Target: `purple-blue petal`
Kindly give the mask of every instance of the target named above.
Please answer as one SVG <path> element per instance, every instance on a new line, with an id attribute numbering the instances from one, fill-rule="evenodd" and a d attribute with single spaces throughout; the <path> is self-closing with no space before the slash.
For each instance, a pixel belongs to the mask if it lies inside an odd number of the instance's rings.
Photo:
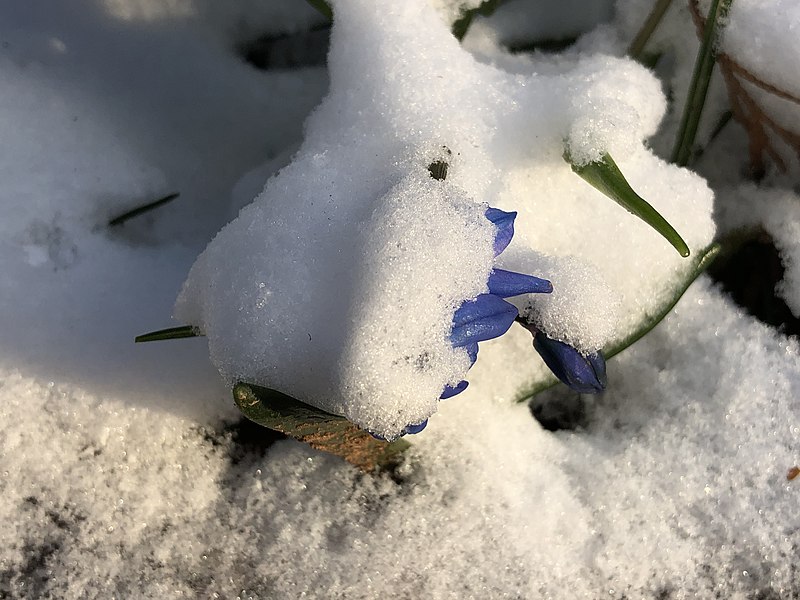
<path id="1" fill-rule="evenodd" d="M 418 424 L 406 426 L 403 431 L 403 435 L 408 434 L 416 434 L 424 430 L 427 425 L 428 421 L 427 419 Z"/>
<path id="2" fill-rule="evenodd" d="M 599 393 L 605 390 L 607 382 L 605 360 L 601 352 L 597 352 L 587 355 L 581 354 L 578 350 L 566 343 L 552 339 L 539 331 L 535 334 L 533 344 L 535 348 L 546 364 L 558 379 L 579 393 Z"/>
<path id="3" fill-rule="evenodd" d="M 498 296 L 491 294 L 480 294 L 475 299 L 463 302 L 461 306 L 455 311 L 453 318 L 453 327 L 456 328 L 473 321 L 487 317 L 490 317 L 496 313 L 508 310 L 508 304 Z"/>
<path id="4" fill-rule="evenodd" d="M 450 334 L 450 341 L 454 347 L 465 346 L 472 343 L 488 340 L 501 336 L 510 328 L 518 314 L 516 307 L 496 296 L 489 294 L 481 294 L 472 302 L 479 307 L 475 310 L 467 309 L 458 316 L 459 324 L 454 326 Z M 455 312 L 463 311 L 464 305 Z"/>
<path id="5" fill-rule="evenodd" d="M 485 215 L 487 219 L 495 225 L 496 230 L 493 248 L 495 256 L 500 255 L 510 243 L 514 234 L 514 221 L 517 215 L 517 212 L 507 212 L 491 207 L 486 210 Z"/>
<path id="6" fill-rule="evenodd" d="M 466 350 L 470 359 L 470 366 L 474 365 L 477 359 L 479 348 L 478 344 L 479 343 L 475 342 L 470 344 L 466 344 L 464 347 Z"/>
<path id="7" fill-rule="evenodd" d="M 440 397 L 442 400 L 450 398 L 459 394 L 465 390 L 469 385 L 466 380 L 463 380 L 454 386 L 446 385 Z"/>
<path id="8" fill-rule="evenodd" d="M 550 293 L 553 289 L 552 285 L 550 281 L 529 275 L 499 269 L 495 269 L 489 274 L 488 285 L 490 293 L 500 297 L 505 298 L 528 293 Z"/>

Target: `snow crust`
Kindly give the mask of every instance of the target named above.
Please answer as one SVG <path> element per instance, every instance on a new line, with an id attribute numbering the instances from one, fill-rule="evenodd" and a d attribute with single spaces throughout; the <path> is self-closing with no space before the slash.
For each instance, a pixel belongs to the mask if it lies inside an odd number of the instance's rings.
<path id="1" fill-rule="evenodd" d="M 602 397 L 577 399 L 554 390 L 536 398 L 536 406 L 578 405 L 581 422 L 575 431 L 547 432 L 514 400 L 539 369 L 528 332 L 514 326 L 504 338 L 484 344 L 464 395 L 444 403 L 396 476 L 366 476 L 337 459 L 247 425 L 238 415 L 200 339 L 134 347 L 133 335 L 163 326 L 189 266 L 211 237 L 301 146 L 303 119 L 328 90 L 324 68 L 257 71 L 243 62 L 237 48 L 263 32 L 288 33 L 321 21 L 303 2 L 81 1 L 63 4 L 30 0 L 0 6 L 0 120 L 6 151 L 0 154 L 0 271 L 0 595 L 12 598 L 161 597 L 460 598 L 767 598 L 797 596 L 800 529 L 796 480 L 786 479 L 800 452 L 798 341 L 745 315 L 703 277 L 653 332 L 609 363 L 610 390 Z M 380 22 L 353 7 L 333 49 L 353 65 L 351 99 L 385 99 L 341 114 L 341 130 L 335 107 L 325 103 L 308 122 L 305 147 L 275 181 L 303 182 L 318 203 L 346 202 L 337 190 L 360 189 L 365 197 L 360 227 L 348 227 L 351 254 L 435 225 L 399 192 L 415 188 L 485 243 L 486 224 L 476 216 L 485 203 L 518 212 L 516 241 L 501 257 L 503 266 L 549 276 L 576 320 L 554 323 L 589 345 L 628 330 L 655 304 L 685 264 L 656 235 L 582 182 L 560 158 L 579 104 L 619 100 L 608 121 L 639 125 L 626 133 L 598 131 L 629 180 L 697 249 L 711 238 L 710 191 L 700 176 L 667 165 L 640 144 L 665 109 L 654 76 L 622 59 L 613 59 L 650 7 L 644 0 L 624 0 L 611 23 L 592 30 L 562 55 L 511 55 L 501 47 L 490 19 L 477 22 L 466 40 L 474 58 L 463 57 L 431 18 L 413 22 L 438 49 L 411 65 L 416 55 L 379 45 L 391 18 L 416 9 L 412 2 Z M 696 164 L 716 189 L 715 219 L 724 235 L 738 227 L 763 227 L 775 239 L 787 269 L 781 292 L 795 311 L 798 305 L 796 193 L 770 172 L 758 187 L 741 181 L 748 142 L 742 130 L 732 124 Z M 657 47 L 679 53 L 664 83 L 677 98 L 690 73 L 694 33 L 683 4 L 674 2 Z M 378 25 L 373 40 L 401 69 L 358 75 L 371 59 L 342 41 Z M 362 257 L 372 277 L 353 274 L 353 295 L 379 290 L 386 311 L 396 299 L 384 290 L 402 282 Z M 447 282 L 453 295 L 480 287 L 488 259 L 463 248 L 451 256 L 432 245 L 436 268 L 472 255 L 474 281 Z M 174 190 L 182 194 L 173 204 L 114 229 L 108 218 Z M 426 166 L 445 146 L 452 150 L 447 184 L 427 180 Z M 302 215 L 299 205 L 275 192 L 268 207 L 273 219 Z M 418 67 L 431 91 L 423 98 L 403 85 Z M 674 133 L 674 110 L 650 142 L 657 151 Z M 618 85 L 640 89 L 623 95 L 591 77 L 622 72 Z M 327 180 L 340 154 L 351 162 L 341 186 Z M 346 152 L 345 124 L 360 135 L 361 151 Z M 443 231 L 442 243 L 463 244 L 467 238 Z M 712 96 L 712 109 L 722 109 L 725 94 Z M 341 296 L 326 294 L 325 303 L 347 303 Z M 257 285 L 243 297 L 257 304 Z M 256 204 L 242 215 L 259 216 Z"/>

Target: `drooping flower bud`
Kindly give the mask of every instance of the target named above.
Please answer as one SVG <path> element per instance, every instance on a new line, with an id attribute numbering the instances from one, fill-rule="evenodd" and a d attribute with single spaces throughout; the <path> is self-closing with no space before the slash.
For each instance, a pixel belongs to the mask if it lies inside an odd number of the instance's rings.
<path id="1" fill-rule="evenodd" d="M 533 345 L 548 367 L 560 381 L 579 393 L 599 393 L 604 391 L 607 383 L 605 360 L 601 351 L 587 354 L 583 354 L 569 344 L 550 338 L 540 331 L 528 327 L 534 334 Z"/>

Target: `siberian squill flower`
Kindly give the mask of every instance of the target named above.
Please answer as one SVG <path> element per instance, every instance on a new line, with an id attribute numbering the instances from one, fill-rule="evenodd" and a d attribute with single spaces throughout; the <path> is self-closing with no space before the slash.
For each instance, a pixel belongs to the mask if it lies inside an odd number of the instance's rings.
<path id="1" fill-rule="evenodd" d="M 533 276 L 500 269 L 492 269 L 487 282 L 488 292 L 466 301 L 454 312 L 450 340 L 454 348 L 462 347 L 467 350 L 472 365 L 476 361 L 478 353 L 478 343 L 499 337 L 507 332 L 518 316 L 518 308 L 503 299 L 513 296 L 530 293 L 551 293 L 553 288 L 550 281 Z M 495 208 L 488 208 L 485 214 L 486 218 L 495 225 L 494 251 L 495 257 L 502 253 L 511 241 L 514 231 L 513 226 L 516 213 L 503 211 Z M 446 386 L 439 398 L 446 399 L 463 392 L 468 387 L 468 381 L 464 380 L 453 386 Z M 412 434 L 421 431 L 428 424 L 426 420 L 418 424 L 413 424 L 406 427 L 404 433 Z"/>

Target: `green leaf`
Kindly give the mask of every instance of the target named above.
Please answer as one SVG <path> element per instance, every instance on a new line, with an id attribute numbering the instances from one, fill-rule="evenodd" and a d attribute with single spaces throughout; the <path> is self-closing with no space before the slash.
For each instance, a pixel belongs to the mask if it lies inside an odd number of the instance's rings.
<path id="1" fill-rule="evenodd" d="M 732 0 L 713 0 L 707 17 L 700 48 L 697 56 L 683 113 L 671 159 L 676 164 L 686 167 L 692 154 L 698 127 L 715 62 L 715 47 L 718 33 L 717 29 L 722 17 L 727 13 Z"/>
<path id="2" fill-rule="evenodd" d="M 612 158 L 608 153 L 603 154 L 601 160 L 583 165 L 579 165 L 572 161 L 568 151 L 563 156 L 571 165 L 573 171 L 598 190 L 644 221 L 659 233 L 679 252 L 682 257 L 688 257 L 690 253 L 688 246 L 678 233 L 653 207 L 633 190 Z"/>
<path id="3" fill-rule="evenodd" d="M 160 341 L 185 338 L 203 336 L 198 330 L 192 326 L 179 326 L 160 330 L 140 335 L 135 338 L 135 342 L 139 343 L 155 341 Z"/>
<path id="4" fill-rule="evenodd" d="M 329 20 L 333 20 L 333 13 L 332 9 L 326 0 L 307 0 L 309 4 L 317 10 Z"/>
<path id="5" fill-rule="evenodd" d="M 606 359 L 610 359 L 638 341 L 657 326 L 675 306 L 689 287 L 709 266 L 720 253 L 721 246 L 715 243 L 700 251 L 693 259 L 691 265 L 685 275 L 675 287 L 671 296 L 666 300 L 651 313 L 646 315 L 637 328 L 627 336 L 613 342 L 603 349 L 603 353 Z M 537 394 L 557 384 L 558 380 L 549 372 L 546 377 L 533 383 L 517 397 L 517 402 L 525 402 Z"/>
<path id="6" fill-rule="evenodd" d="M 108 225 L 112 227 L 121 225 L 130 219 L 153 210 L 169 203 L 180 196 L 178 192 L 169 194 L 157 200 L 138 207 L 113 218 L 109 221 Z"/>
<path id="7" fill-rule="evenodd" d="M 285 394 L 268 388 L 238 382 L 233 389 L 233 395 L 236 405 L 247 418 L 267 428 L 278 431 L 307 444 L 316 449 L 337 455 L 364 471 L 372 471 L 378 468 L 390 467 L 397 462 L 398 456 L 411 446 L 407 441 L 400 439 L 390 443 L 375 438 L 343 417 L 331 414 L 299 401 Z"/>

